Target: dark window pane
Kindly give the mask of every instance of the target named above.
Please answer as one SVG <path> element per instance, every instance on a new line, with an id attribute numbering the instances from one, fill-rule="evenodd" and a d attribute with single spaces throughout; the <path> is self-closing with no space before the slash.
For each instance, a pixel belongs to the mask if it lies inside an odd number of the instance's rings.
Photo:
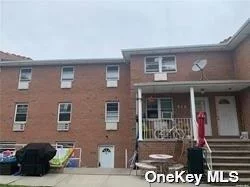
<path id="1" fill-rule="evenodd" d="M 148 98 L 147 103 L 147 109 L 149 110 L 153 110 L 151 109 L 156 110 L 157 110 L 158 106 L 157 98 Z"/>
<path id="2" fill-rule="evenodd" d="M 65 104 L 60 104 L 60 112 L 71 112 L 71 104 L 69 103 Z"/>
<path id="3" fill-rule="evenodd" d="M 118 111 L 118 103 L 107 103 L 107 111 Z"/>
<path id="4" fill-rule="evenodd" d="M 16 116 L 15 121 L 18 122 L 25 122 L 26 120 L 27 114 L 16 114 Z"/>
<path id="5" fill-rule="evenodd" d="M 60 113 L 59 116 L 59 121 L 70 121 L 70 113 Z"/>
<path id="6" fill-rule="evenodd" d="M 108 72 L 111 71 L 116 71 L 117 73 L 118 69 L 118 66 L 107 66 L 107 70 Z"/>
<path id="7" fill-rule="evenodd" d="M 158 118 L 158 110 L 148 110 L 147 113 L 147 117 L 150 118 Z"/>
<path id="8" fill-rule="evenodd" d="M 162 99 L 160 100 L 161 104 L 161 111 L 172 111 L 172 100 L 170 99 Z"/>
<path id="9" fill-rule="evenodd" d="M 27 113 L 28 105 L 17 105 L 17 112 L 16 110 L 17 113 L 26 114 Z"/>

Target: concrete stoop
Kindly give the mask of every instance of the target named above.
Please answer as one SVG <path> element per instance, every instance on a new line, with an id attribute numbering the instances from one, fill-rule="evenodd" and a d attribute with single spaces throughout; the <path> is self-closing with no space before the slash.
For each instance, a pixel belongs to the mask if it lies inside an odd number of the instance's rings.
<path id="1" fill-rule="evenodd" d="M 220 185 L 249 185 L 250 187 L 250 140 L 235 139 L 229 138 L 231 139 L 208 139 L 208 143 L 212 151 L 212 158 L 213 170 L 219 170 L 224 171 L 225 177 L 226 179 L 228 176 L 229 172 L 233 171 L 237 171 L 239 175 L 239 182 L 235 183 L 220 183 Z M 214 184 L 218 185 L 218 182 Z"/>

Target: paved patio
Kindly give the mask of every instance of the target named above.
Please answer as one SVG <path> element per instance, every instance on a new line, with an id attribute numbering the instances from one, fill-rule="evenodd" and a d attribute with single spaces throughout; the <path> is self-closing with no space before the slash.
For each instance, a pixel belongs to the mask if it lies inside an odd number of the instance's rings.
<path id="1" fill-rule="evenodd" d="M 74 186 L 78 187 L 82 186 L 91 187 L 115 187 L 119 186 L 120 187 L 149 187 L 149 183 L 145 182 L 144 178 L 137 176 L 136 177 L 134 172 L 129 176 L 130 171 L 127 169 L 111 169 L 89 168 L 77 168 L 73 169 L 65 169 L 64 173 L 58 174 L 53 174 L 51 173 L 41 177 L 19 176 L 8 176 L 0 175 L 0 184 L 16 185 L 35 186 L 46 186 L 67 187 Z M 166 187 L 166 185 L 170 187 L 192 187 L 196 185 L 192 184 L 173 184 L 167 183 L 169 184 L 163 183 L 159 184 L 151 184 L 151 187 Z M 201 187 L 207 187 L 211 185 L 202 184 Z"/>

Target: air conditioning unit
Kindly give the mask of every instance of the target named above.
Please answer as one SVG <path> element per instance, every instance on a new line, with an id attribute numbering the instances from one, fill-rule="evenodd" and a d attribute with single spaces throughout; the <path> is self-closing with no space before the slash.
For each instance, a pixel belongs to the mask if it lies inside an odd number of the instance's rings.
<path id="1" fill-rule="evenodd" d="M 116 80 L 107 80 L 107 87 L 112 88 L 119 86 L 118 85 L 118 81 Z"/>
<path id="2" fill-rule="evenodd" d="M 167 81 L 167 73 L 155 73 L 154 76 L 154 81 Z"/>
<path id="3" fill-rule="evenodd" d="M 68 88 L 66 89 L 72 88 L 72 81 L 70 80 L 65 80 L 61 81 L 61 88 Z"/>
<path id="4" fill-rule="evenodd" d="M 17 131 L 16 132 L 20 131 L 24 131 L 25 127 L 26 124 L 24 123 L 14 123 L 13 126 L 13 131 Z"/>
<path id="5" fill-rule="evenodd" d="M 57 126 L 57 130 L 60 131 L 69 131 L 69 129 L 70 123 L 58 123 Z"/>
<path id="6" fill-rule="evenodd" d="M 22 90 L 29 89 L 29 85 L 30 81 L 19 81 L 18 88 L 20 90 Z"/>
<path id="7" fill-rule="evenodd" d="M 117 126 L 118 128 L 117 122 L 106 122 L 106 130 L 117 130 L 118 129 Z"/>

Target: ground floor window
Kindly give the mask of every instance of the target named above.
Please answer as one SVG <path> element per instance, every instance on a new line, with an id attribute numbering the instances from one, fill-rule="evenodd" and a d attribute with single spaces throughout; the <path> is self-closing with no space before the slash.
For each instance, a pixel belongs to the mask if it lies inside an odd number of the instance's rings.
<path id="1" fill-rule="evenodd" d="M 63 146 L 63 148 L 74 148 L 75 146 L 75 142 L 71 141 L 73 142 L 69 141 L 57 141 L 56 144 L 59 145 Z"/>
<path id="2" fill-rule="evenodd" d="M 14 151 L 16 148 L 16 142 L 10 141 L 0 141 L 0 153 L 2 153 L 2 152 L 7 150 Z"/>

